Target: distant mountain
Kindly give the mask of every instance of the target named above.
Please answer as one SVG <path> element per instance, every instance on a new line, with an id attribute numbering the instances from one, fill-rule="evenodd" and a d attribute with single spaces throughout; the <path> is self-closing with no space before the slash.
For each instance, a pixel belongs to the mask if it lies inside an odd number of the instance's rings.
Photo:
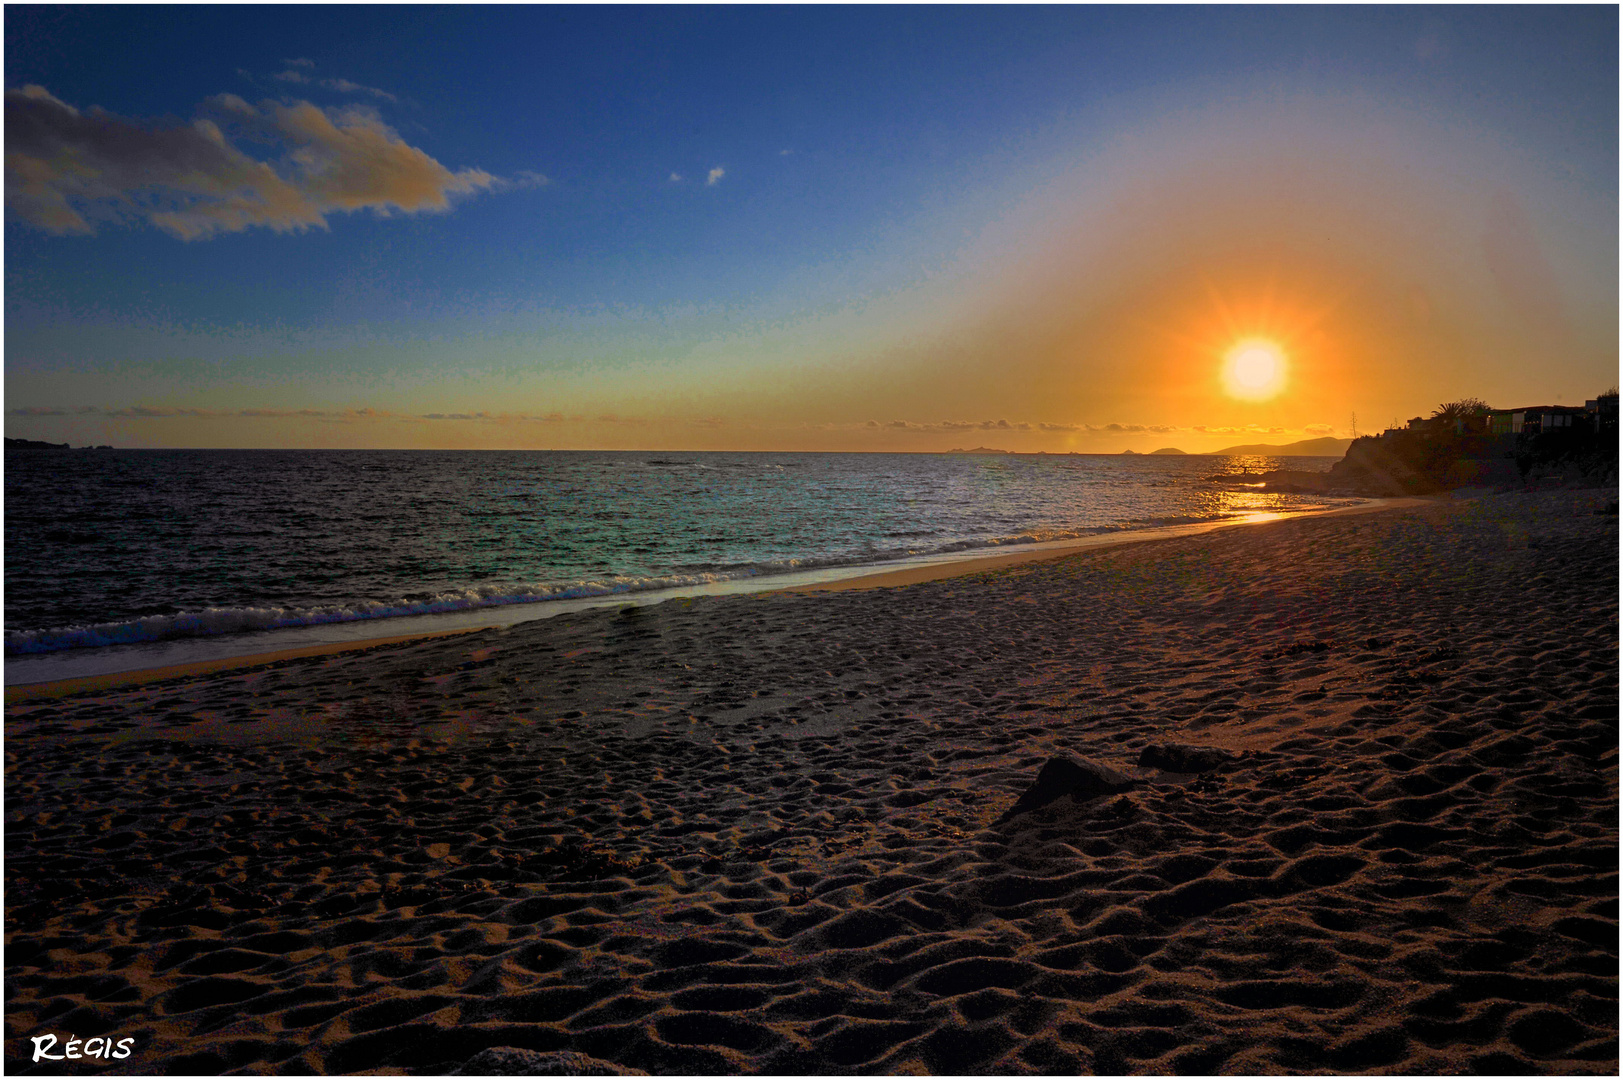
<path id="1" fill-rule="evenodd" d="M 66 450 L 71 448 L 68 443 L 56 444 L 43 441 L 9 437 L 4 437 L 4 444 L 6 449 L 51 450 Z"/>
<path id="2" fill-rule="evenodd" d="M 1180 449 L 1168 447 L 1151 452 L 1151 456 L 1160 455 L 1186 456 L 1186 452 Z"/>
<path id="3" fill-rule="evenodd" d="M 967 449 L 955 448 L 947 452 L 955 454 L 994 455 L 1007 454 L 1011 452 L 1005 450 L 982 447 L 978 447 L 971 449 Z"/>
<path id="4" fill-rule="evenodd" d="M 1249 455 L 1268 456 L 1343 456 L 1351 444 L 1352 439 L 1324 437 L 1285 444 L 1243 444 L 1206 453 L 1217 456 Z"/>

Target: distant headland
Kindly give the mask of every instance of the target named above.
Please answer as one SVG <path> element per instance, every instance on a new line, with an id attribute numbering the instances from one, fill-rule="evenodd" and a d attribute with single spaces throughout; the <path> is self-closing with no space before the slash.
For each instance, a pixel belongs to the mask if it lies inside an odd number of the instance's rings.
<path id="1" fill-rule="evenodd" d="M 1287 456 L 1337 456 L 1345 454 L 1354 440 L 1347 438 L 1324 437 L 1283 444 L 1243 444 L 1208 452 L 1216 456 L 1230 456 L 1253 455 L 1278 457 Z"/>
<path id="2" fill-rule="evenodd" d="M 39 440 L 4 437 L 5 450 L 70 450 L 74 449 L 70 444 L 66 443 L 57 444 Z M 99 445 L 83 447 L 79 449 L 109 450 L 114 448 L 109 445 Z"/>

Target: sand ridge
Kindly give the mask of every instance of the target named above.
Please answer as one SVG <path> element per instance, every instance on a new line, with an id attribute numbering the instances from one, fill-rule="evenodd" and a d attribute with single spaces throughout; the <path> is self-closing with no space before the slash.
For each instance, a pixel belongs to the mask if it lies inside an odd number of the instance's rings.
<path id="1" fill-rule="evenodd" d="M 61 1071 L 28 1061 L 29 1034 L 134 1035 L 136 1054 L 78 1072 L 444 1071 L 493 1045 L 576 1051 L 650 1072 L 1615 1072 L 1617 1068 L 1617 530 L 1590 494 L 1553 492 L 1279 524 L 1100 551 L 897 589 L 716 598 L 567 616 L 464 636 L 300 659 L 7 707 L 7 1070 Z M 1136 780 L 1126 792 L 1000 818 L 1054 754 L 1081 754 Z M 1138 765 L 1145 748 L 1171 742 L 1229 749 L 1234 760 L 1200 775 Z"/>

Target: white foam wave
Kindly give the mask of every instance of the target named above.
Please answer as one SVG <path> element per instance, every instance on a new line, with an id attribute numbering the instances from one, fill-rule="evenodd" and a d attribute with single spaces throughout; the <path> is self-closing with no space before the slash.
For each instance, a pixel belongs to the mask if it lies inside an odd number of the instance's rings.
<path id="1" fill-rule="evenodd" d="M 252 607 L 220 608 L 82 625 L 4 633 L 6 654 L 18 655 L 173 639 L 447 613 L 499 606 L 614 595 L 621 593 L 706 584 L 727 580 L 737 575 L 699 573 L 650 578 L 615 577 L 560 586 L 533 586 L 507 591 L 489 587 L 449 591 L 428 598 L 312 607 Z"/>

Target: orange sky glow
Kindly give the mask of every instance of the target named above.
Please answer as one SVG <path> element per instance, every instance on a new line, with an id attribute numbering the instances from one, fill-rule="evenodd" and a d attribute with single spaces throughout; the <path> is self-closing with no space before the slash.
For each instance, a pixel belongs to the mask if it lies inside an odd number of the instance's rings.
<path id="1" fill-rule="evenodd" d="M 1368 433 L 1469 395 L 1502 407 L 1583 401 L 1616 383 L 1618 366 L 1618 228 L 1615 169 L 1602 176 L 1543 139 L 1540 125 L 1428 108 L 1374 87 L 1191 84 L 1135 96 L 1103 97 L 986 150 L 1008 166 L 968 188 L 944 174 L 846 248 L 778 268 L 757 288 L 709 289 L 675 264 L 646 259 L 635 271 L 670 291 L 686 287 L 699 299 L 561 305 L 468 298 L 431 280 L 419 286 L 434 320 L 306 329 L 146 318 L 114 324 L 93 314 L 39 331 L 8 319 L 7 432 L 13 435 L 123 445 L 936 451 L 981 445 L 1021 452 L 1209 451 L 1228 445 Z M 1278 346 L 1280 377 L 1262 392 L 1242 393 L 1224 375 L 1230 353 L 1252 339 Z M 706 198 L 724 200 L 754 181 L 738 162 L 695 173 Z M 164 241 L 180 252 L 248 242 L 235 236 Z M 605 247 L 593 264 L 611 279 L 630 254 Z M 348 279 L 358 291 L 389 262 L 380 255 Z M 523 186 L 479 171 L 481 193 Z M 1415 66 L 1446 63 L 1430 46 L 1413 54 Z M 122 356 L 88 377 L 87 357 Z M 749 264 L 706 272 L 749 280 Z M 749 249 L 770 258 L 775 241 L 763 236 Z M 279 236 L 286 250 L 311 238 Z M 441 219 L 474 215 L 474 202 Z"/>

